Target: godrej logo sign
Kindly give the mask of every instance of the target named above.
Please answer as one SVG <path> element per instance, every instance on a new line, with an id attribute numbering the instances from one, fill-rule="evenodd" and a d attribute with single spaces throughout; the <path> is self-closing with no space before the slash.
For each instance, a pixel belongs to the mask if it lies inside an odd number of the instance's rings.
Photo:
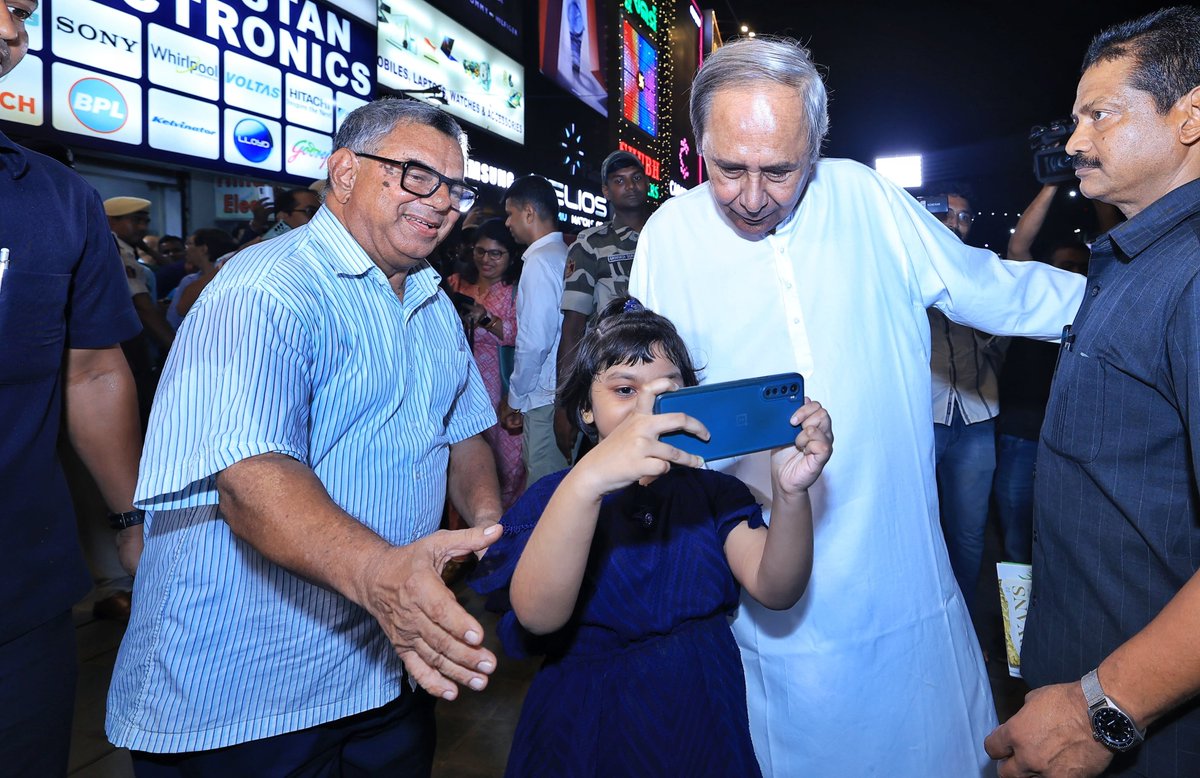
<path id="1" fill-rule="evenodd" d="M 270 155 L 274 145 L 274 140 L 268 128 L 260 121 L 253 119 L 241 119 L 234 128 L 234 143 L 238 151 L 248 160 L 255 163 L 264 162 Z"/>
<path id="2" fill-rule="evenodd" d="M 112 84 L 100 78 L 89 77 L 77 81 L 69 90 L 69 105 L 73 115 L 80 123 L 89 129 L 99 133 L 112 133 L 121 129 L 128 120 L 128 104 L 121 92 Z"/>

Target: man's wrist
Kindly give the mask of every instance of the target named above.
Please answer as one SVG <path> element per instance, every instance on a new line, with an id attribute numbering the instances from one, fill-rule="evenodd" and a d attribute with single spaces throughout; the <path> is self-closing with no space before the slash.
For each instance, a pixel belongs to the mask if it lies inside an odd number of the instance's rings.
<path id="1" fill-rule="evenodd" d="M 136 526 L 140 526 L 144 523 L 145 515 L 145 511 L 140 509 L 134 508 L 132 510 L 120 513 L 109 513 L 108 518 L 110 527 L 115 530 L 120 531 Z"/>

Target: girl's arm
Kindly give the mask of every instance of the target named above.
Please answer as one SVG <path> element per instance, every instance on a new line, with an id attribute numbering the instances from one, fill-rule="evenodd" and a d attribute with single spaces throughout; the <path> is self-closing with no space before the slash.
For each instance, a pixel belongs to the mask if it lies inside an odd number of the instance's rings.
<path id="1" fill-rule="evenodd" d="M 652 479 L 666 472 L 673 463 L 698 468 L 704 460 L 660 441 L 658 436 L 682 429 L 707 439 L 708 432 L 699 421 L 678 413 L 652 415 L 654 397 L 674 386 L 669 379 L 660 379 L 646 386 L 637 399 L 637 408 L 577 464 L 558 486 L 532 533 L 513 575 L 508 596 L 521 626 L 535 634 L 548 634 L 565 626 L 575 608 L 594 535 L 602 497 L 644 478 Z"/>
<path id="2" fill-rule="evenodd" d="M 782 610 L 792 607 L 804 593 L 811 573 L 813 552 L 812 510 L 808 492 L 831 455 L 833 438 L 828 413 L 817 403 L 809 401 L 792 417 L 792 423 L 803 426 L 793 447 L 778 450 L 772 454 L 773 497 L 769 527 L 753 529 L 743 523 L 730 532 L 725 543 L 725 553 L 735 578 L 751 596 L 768 608 Z"/>
<path id="3" fill-rule="evenodd" d="M 525 629 L 534 634 L 549 634 L 565 625 L 574 610 L 594 534 L 602 496 L 589 486 L 586 470 L 589 453 L 562 481 L 552 496 L 536 526 L 519 560 L 510 585 L 510 599 L 515 615 Z"/>

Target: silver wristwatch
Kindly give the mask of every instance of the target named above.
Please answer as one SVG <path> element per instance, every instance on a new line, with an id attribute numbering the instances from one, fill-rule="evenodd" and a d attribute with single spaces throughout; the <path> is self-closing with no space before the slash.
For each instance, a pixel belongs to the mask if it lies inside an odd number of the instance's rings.
<path id="1" fill-rule="evenodd" d="M 1109 749 L 1120 752 L 1128 751 L 1143 743 L 1145 730 L 1138 730 L 1131 717 L 1106 696 L 1100 684 L 1096 670 L 1092 670 L 1081 679 L 1082 688 L 1089 707 L 1089 712 L 1094 738 Z"/>

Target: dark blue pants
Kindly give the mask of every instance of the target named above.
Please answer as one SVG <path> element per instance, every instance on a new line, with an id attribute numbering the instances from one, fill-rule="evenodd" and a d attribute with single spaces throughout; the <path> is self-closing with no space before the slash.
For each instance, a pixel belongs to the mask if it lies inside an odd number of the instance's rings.
<path id="1" fill-rule="evenodd" d="M 413 692 L 406 688 L 401 697 L 385 706 L 311 728 L 213 750 L 179 754 L 132 753 L 135 773 L 139 778 L 199 778 L 213 776 L 220 778 L 286 776 L 297 778 L 350 778 L 385 775 L 400 778 L 431 775 L 436 739 L 433 697 L 420 690 Z"/>
<path id="2" fill-rule="evenodd" d="M 39 778 L 66 776 L 78 666 L 74 625 L 69 610 L 38 627 L 0 646 L 0 772 L 7 776 Z"/>
<path id="3" fill-rule="evenodd" d="M 951 564 L 968 609 L 972 611 L 982 564 L 984 537 L 996 460 L 995 431 L 994 419 L 967 425 L 957 411 L 950 426 L 934 424 L 936 470 L 942 525 Z"/>
<path id="4" fill-rule="evenodd" d="M 1038 442 L 1000 433 L 997 442 L 997 458 L 994 491 L 999 521 L 1003 535 L 1003 561 L 1031 563 L 1034 479 Z"/>

